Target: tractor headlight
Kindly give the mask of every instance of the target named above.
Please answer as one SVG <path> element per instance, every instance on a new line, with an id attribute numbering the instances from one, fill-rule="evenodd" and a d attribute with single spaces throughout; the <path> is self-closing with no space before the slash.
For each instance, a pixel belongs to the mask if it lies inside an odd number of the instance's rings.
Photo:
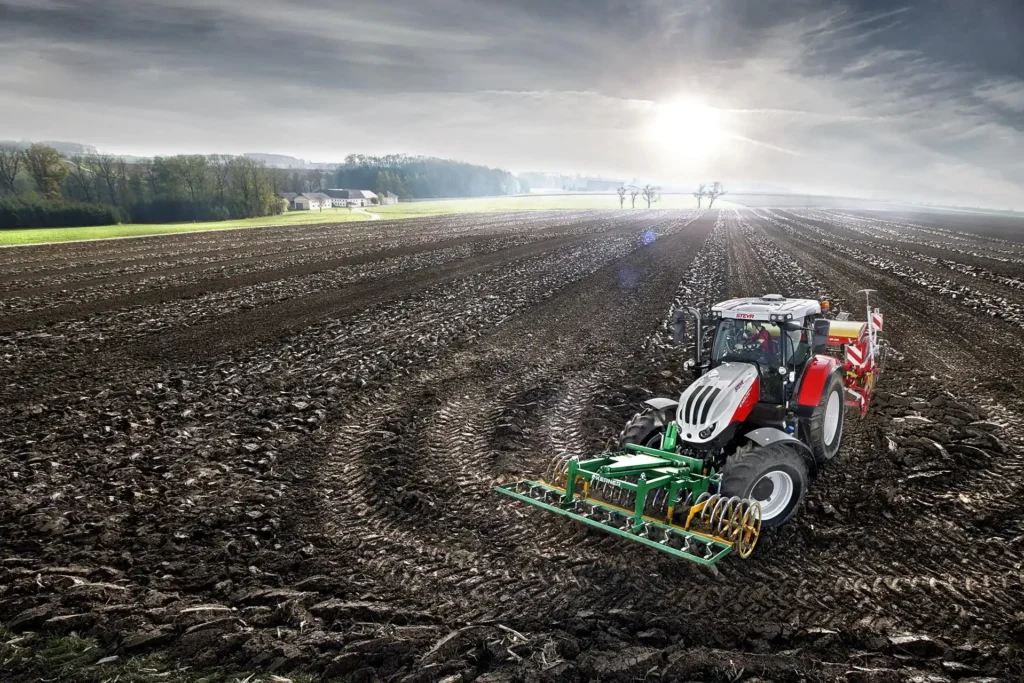
<path id="1" fill-rule="evenodd" d="M 699 432 L 698 436 L 702 439 L 708 439 L 714 431 L 717 423 L 713 423 L 703 430 Z"/>

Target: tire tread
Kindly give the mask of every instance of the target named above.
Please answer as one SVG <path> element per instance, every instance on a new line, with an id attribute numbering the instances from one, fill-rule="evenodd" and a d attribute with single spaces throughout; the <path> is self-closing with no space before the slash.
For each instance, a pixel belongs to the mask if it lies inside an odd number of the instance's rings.
<path id="1" fill-rule="evenodd" d="M 797 475 L 794 482 L 796 487 L 795 500 L 788 512 L 771 520 L 765 520 L 764 527 L 775 527 L 783 525 L 791 519 L 804 500 L 808 486 L 808 470 L 806 460 L 792 448 L 784 444 L 777 443 L 764 446 L 741 447 L 733 456 L 728 459 L 724 468 L 720 491 L 726 495 L 734 495 L 744 498 L 749 496 L 749 490 L 768 471 L 780 465 L 788 465 Z"/>
<path id="2" fill-rule="evenodd" d="M 839 442 L 833 452 L 829 454 L 824 444 L 824 420 L 828 397 L 835 387 L 839 389 L 841 402 L 840 411 L 840 428 L 842 428 L 845 418 L 845 391 L 838 372 L 834 372 L 830 375 L 818 404 L 815 408 L 813 413 L 805 422 L 808 444 L 811 448 L 816 463 L 820 464 L 829 461 L 838 454 L 842 444 L 842 431 L 839 435 Z"/>

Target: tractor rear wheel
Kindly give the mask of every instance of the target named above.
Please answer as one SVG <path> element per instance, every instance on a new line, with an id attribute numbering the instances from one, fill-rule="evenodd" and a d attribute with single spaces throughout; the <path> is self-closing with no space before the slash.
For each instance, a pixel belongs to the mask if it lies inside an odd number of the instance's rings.
<path id="1" fill-rule="evenodd" d="M 808 468 L 805 459 L 790 447 L 779 443 L 760 447 L 750 443 L 743 446 L 726 462 L 720 487 L 720 494 L 750 499 L 760 503 L 762 511 L 762 526 L 767 527 L 778 527 L 789 521 L 804 498 L 808 483 Z"/>
<path id="2" fill-rule="evenodd" d="M 806 429 L 810 446 L 817 464 L 833 459 L 838 452 L 841 444 L 845 410 L 845 390 L 839 373 L 833 373 L 827 381 L 819 403 L 812 414 L 806 421 Z"/>
<path id="3" fill-rule="evenodd" d="M 665 431 L 664 422 L 659 414 L 652 409 L 637 414 L 626 424 L 619 437 L 619 448 L 623 450 L 626 444 L 631 444 L 654 448 L 659 448 Z"/>

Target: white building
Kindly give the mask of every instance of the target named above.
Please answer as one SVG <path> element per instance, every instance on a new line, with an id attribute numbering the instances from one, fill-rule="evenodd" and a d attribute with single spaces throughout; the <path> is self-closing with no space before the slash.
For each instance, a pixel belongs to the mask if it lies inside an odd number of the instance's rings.
<path id="1" fill-rule="evenodd" d="M 324 192 L 330 196 L 333 206 L 340 207 L 361 207 L 373 205 L 378 198 L 374 192 L 366 190 L 329 189 Z"/>
<path id="2" fill-rule="evenodd" d="M 324 208 L 330 208 L 332 205 L 332 198 L 323 193 L 315 192 L 297 194 L 290 202 L 290 208 L 297 210 L 318 210 Z"/>

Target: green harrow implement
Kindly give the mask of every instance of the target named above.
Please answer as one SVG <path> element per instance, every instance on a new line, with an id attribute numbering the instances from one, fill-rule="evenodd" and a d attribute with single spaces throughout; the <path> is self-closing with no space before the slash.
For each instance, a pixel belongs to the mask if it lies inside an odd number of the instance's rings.
<path id="1" fill-rule="evenodd" d="M 715 565 L 733 551 L 746 559 L 753 550 L 761 529 L 761 510 L 758 502 L 710 493 L 717 489 L 722 475 L 704 469 L 704 461 L 675 453 L 676 429 L 673 423 L 667 430 L 660 449 L 628 444 L 625 452 L 604 454 L 589 460 L 569 459 L 556 468 L 552 483 L 526 480 L 495 487 L 498 492 L 611 533 L 707 566 Z"/>

